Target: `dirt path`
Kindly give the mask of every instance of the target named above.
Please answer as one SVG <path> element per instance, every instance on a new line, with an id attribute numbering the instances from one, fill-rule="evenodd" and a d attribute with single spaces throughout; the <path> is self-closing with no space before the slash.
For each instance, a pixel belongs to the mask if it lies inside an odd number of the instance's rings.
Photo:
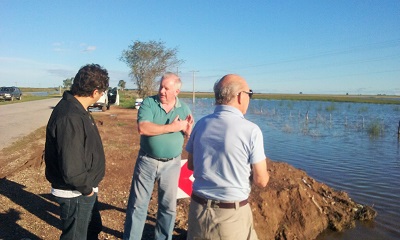
<path id="1" fill-rule="evenodd" d="M 365 220 L 374 218 L 375 213 L 371 208 L 355 203 L 343 192 L 336 191 L 325 185 L 314 180 L 303 171 L 297 169 L 285 163 L 270 161 L 269 166 L 271 181 L 265 189 L 253 187 L 250 199 L 255 221 L 256 230 L 260 239 L 315 239 L 320 233 L 326 229 L 341 231 L 354 226 L 356 219 Z M 42 154 L 44 143 L 45 129 L 41 128 L 16 144 L 0 151 L 0 219 L 0 239 L 57 239 L 60 233 L 57 206 L 49 192 L 50 187 L 44 176 L 44 166 L 42 160 Z M 137 110 L 112 107 L 110 111 L 93 113 L 104 143 L 107 164 L 105 177 L 100 186 L 99 199 L 104 228 L 100 239 L 120 239 L 122 235 L 125 212 L 135 161 L 139 147 L 139 137 L 136 130 L 136 118 Z M 189 199 L 180 199 L 178 203 L 178 211 L 174 235 L 174 239 L 186 239 L 187 217 Z M 155 216 L 157 208 L 155 191 L 153 195 L 149 208 L 143 239 L 152 239 Z M 187 157 L 184 152 L 183 158 Z"/>

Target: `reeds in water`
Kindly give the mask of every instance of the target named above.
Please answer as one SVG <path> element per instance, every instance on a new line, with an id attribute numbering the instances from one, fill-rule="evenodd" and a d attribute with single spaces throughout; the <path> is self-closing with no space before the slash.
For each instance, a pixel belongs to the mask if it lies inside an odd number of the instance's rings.
<path id="1" fill-rule="evenodd" d="M 384 131 L 384 126 L 377 120 L 376 120 L 372 122 L 367 126 L 367 133 L 368 133 L 370 137 L 378 137 L 382 135 L 383 135 Z"/>

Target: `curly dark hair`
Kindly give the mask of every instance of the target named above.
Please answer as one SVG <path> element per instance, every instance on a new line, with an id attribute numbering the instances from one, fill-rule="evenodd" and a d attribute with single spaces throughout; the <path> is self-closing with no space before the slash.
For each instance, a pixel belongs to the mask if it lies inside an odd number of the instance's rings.
<path id="1" fill-rule="evenodd" d="M 96 89 L 100 91 L 104 91 L 108 89 L 109 85 L 109 80 L 108 71 L 97 64 L 88 64 L 80 68 L 73 81 L 71 88 L 71 94 L 84 97 L 91 96 L 92 92 Z"/>

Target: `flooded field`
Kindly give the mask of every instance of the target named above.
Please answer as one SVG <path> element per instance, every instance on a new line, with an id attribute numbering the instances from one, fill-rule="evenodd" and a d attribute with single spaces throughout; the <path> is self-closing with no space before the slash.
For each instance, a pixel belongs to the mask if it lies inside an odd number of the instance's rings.
<path id="1" fill-rule="evenodd" d="M 296 167 L 304 170 L 317 180 L 323 182 L 336 189 L 346 191 L 355 201 L 372 206 L 378 211 L 378 215 L 373 223 L 367 224 L 359 223 L 355 229 L 348 230 L 343 233 L 325 233 L 318 239 L 400 239 L 400 187 L 399 183 L 400 175 L 400 145 L 398 135 L 398 130 L 400 118 L 400 105 L 390 104 L 347 103 L 312 101 L 272 100 L 256 100 L 251 101 L 246 118 L 258 124 L 263 131 L 266 156 L 275 161 L 280 161 L 289 163 Z M 213 99 L 196 99 L 194 106 L 190 99 L 182 99 L 190 105 L 196 120 L 214 110 Z"/>

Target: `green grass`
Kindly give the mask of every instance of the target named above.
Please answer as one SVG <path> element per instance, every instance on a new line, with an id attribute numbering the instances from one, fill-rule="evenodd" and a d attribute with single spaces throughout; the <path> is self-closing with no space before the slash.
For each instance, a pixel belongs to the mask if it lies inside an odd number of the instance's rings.
<path id="1" fill-rule="evenodd" d="M 326 106 L 325 110 L 328 112 L 332 112 L 336 110 L 336 107 L 334 103 L 333 102 L 328 106 Z"/>
<path id="2" fill-rule="evenodd" d="M 119 106 L 123 108 L 132 108 L 132 110 L 135 106 L 135 102 L 137 97 L 138 98 L 136 91 L 131 90 L 128 90 L 124 91 L 118 91 L 120 98 Z"/>
<path id="3" fill-rule="evenodd" d="M 204 92 L 195 92 L 195 98 L 214 98 L 214 93 Z M 193 98 L 193 93 L 191 92 L 180 92 L 179 95 L 180 98 Z"/>
<path id="4" fill-rule="evenodd" d="M 384 126 L 377 120 L 370 123 L 367 128 L 367 131 L 370 137 L 378 137 L 382 135 L 384 131 Z"/>
<path id="5" fill-rule="evenodd" d="M 32 101 L 38 100 L 47 99 L 55 97 L 61 97 L 59 96 L 41 96 L 25 95 L 23 93 L 21 100 L 7 101 L 0 101 L 0 105 L 4 105 L 16 103 Z"/>
<path id="6" fill-rule="evenodd" d="M 253 94 L 253 99 L 283 100 L 304 101 L 318 101 L 341 102 L 349 102 L 364 103 L 387 104 L 400 104 L 400 96 L 366 95 L 342 95 L 308 94 L 274 94 L 258 93 Z M 214 94 L 207 92 L 195 92 L 195 98 L 214 98 Z M 181 92 L 179 95 L 180 98 L 192 98 L 194 93 L 190 92 Z"/>
<path id="7" fill-rule="evenodd" d="M 20 87 L 20 89 L 23 93 L 30 92 L 47 92 L 51 93 L 57 91 L 59 91 L 59 88 L 36 88 L 24 87 Z"/>
<path id="8" fill-rule="evenodd" d="M 380 96 L 368 95 L 370 96 L 364 95 L 339 95 L 309 94 L 254 94 L 252 98 L 259 99 L 265 99 L 288 100 L 294 100 L 315 101 L 319 101 L 342 102 L 350 102 L 365 103 L 388 104 L 400 104 L 400 96 Z"/>
<path id="9" fill-rule="evenodd" d="M 253 95 L 253 99 L 285 100 L 302 101 L 327 101 L 332 102 L 332 105 L 324 110 L 331 111 L 335 110 L 334 102 L 366 103 L 385 104 L 395 104 L 400 105 L 400 96 L 366 95 L 335 95 L 313 94 L 273 94 L 257 93 Z M 124 91 L 119 91 L 120 97 L 120 106 L 126 108 L 134 108 L 135 101 L 138 96 L 136 90 L 126 90 Z M 24 92 L 49 92 L 51 93 L 60 89 L 52 88 L 19 88 Z M 214 93 L 210 92 L 195 92 L 195 98 L 214 98 Z M 53 96 L 44 97 L 34 96 L 30 96 L 27 94 L 25 94 L 22 101 L 30 101 L 52 97 Z M 193 98 L 193 92 L 183 91 L 179 95 L 180 98 Z M 0 105 L 4 104 L 8 104 L 21 101 L 8 102 L 1 101 Z M 55 95 L 59 97 L 58 93 Z M 155 91 L 154 94 L 158 94 Z"/>

